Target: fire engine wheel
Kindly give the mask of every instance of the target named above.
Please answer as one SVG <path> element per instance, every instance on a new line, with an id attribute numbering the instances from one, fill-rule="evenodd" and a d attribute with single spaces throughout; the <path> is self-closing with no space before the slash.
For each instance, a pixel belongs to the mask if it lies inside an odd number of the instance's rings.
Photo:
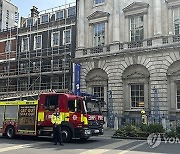
<path id="1" fill-rule="evenodd" d="M 63 142 L 67 142 L 71 141 L 72 137 L 72 133 L 70 129 L 67 127 L 62 127 L 61 132 L 62 130 L 62 138 Z"/>
<path id="2" fill-rule="evenodd" d="M 6 129 L 5 133 L 7 138 L 14 138 L 15 134 L 15 130 L 13 126 L 8 126 Z"/>

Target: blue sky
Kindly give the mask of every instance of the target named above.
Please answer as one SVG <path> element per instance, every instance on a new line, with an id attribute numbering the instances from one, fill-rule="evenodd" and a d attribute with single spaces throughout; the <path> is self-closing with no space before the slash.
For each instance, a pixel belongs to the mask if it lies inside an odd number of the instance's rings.
<path id="1" fill-rule="evenodd" d="M 30 13 L 30 9 L 31 9 L 33 5 L 37 7 L 39 11 L 41 11 L 47 9 L 48 9 L 62 5 L 64 5 L 65 3 L 65 1 L 66 1 L 66 3 L 68 3 L 75 2 L 76 0 L 15 0 L 11 0 L 12 3 L 17 6 L 19 10 L 20 16 L 27 17 L 28 17 L 28 16 Z"/>

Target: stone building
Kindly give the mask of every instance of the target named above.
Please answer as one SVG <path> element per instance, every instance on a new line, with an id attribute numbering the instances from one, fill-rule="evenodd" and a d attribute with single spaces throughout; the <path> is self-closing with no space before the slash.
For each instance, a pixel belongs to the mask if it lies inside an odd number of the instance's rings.
<path id="1" fill-rule="evenodd" d="M 10 0 L 0 0 L 0 29 L 1 31 L 12 27 L 18 26 L 18 20 L 19 16 L 18 11 L 17 5 L 16 7 L 14 4 L 12 4 Z"/>
<path id="2" fill-rule="evenodd" d="M 144 109 L 147 115 L 153 115 L 155 110 L 158 108 L 158 114 L 170 118 L 171 120 L 180 118 L 180 0 L 139 0 L 138 2 L 134 0 L 77 0 L 77 41 L 76 62 L 81 64 L 81 86 L 80 84 L 81 91 L 86 91 L 97 95 L 106 102 L 104 109 L 108 109 L 109 104 L 107 92 L 112 91 L 113 107 L 114 113 L 120 117 L 129 117 L 132 121 L 136 122 L 136 118 L 141 117 L 140 111 Z"/>

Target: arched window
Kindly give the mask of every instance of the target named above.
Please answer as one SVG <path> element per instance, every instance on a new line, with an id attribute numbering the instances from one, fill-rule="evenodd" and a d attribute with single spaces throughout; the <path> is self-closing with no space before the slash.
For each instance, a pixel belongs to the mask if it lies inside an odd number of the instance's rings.
<path id="1" fill-rule="evenodd" d="M 144 66 L 140 65 L 132 65 L 125 69 L 124 73 L 123 74 L 123 82 L 124 104 L 125 110 L 141 109 L 144 108 L 146 109 L 149 108 L 149 104 L 148 100 L 149 94 L 149 76 L 150 76 L 148 71 Z"/>

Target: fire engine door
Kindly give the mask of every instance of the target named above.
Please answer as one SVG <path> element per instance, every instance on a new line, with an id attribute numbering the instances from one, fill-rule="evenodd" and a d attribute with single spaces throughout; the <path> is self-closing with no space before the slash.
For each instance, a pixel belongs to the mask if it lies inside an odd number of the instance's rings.
<path id="1" fill-rule="evenodd" d="M 73 125 L 77 125 L 77 124 L 81 123 L 81 105 L 79 100 L 75 100 L 71 101 L 68 101 L 68 106 L 70 114 L 70 116 L 69 120 Z"/>

